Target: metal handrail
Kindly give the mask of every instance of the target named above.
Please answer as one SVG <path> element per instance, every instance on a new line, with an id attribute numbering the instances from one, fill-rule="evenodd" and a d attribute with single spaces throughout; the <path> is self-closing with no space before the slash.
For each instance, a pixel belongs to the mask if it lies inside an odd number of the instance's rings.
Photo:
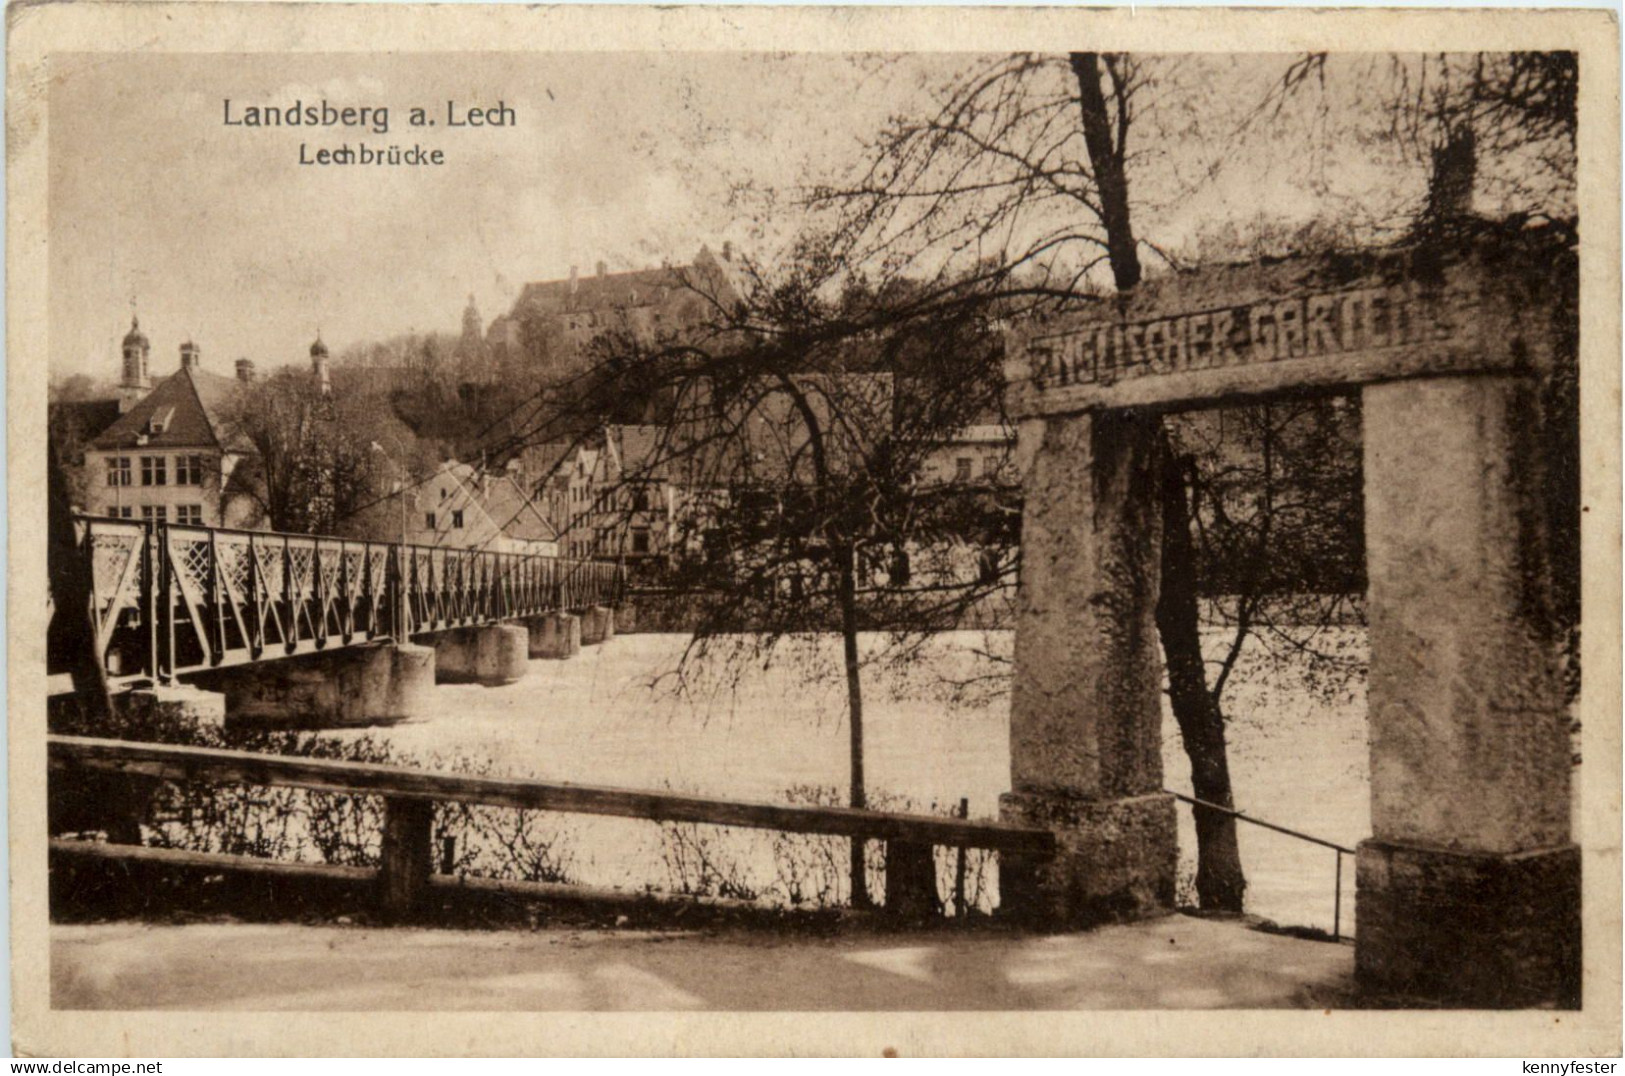
<path id="1" fill-rule="evenodd" d="M 1334 892 L 1333 940 L 1340 940 L 1342 857 L 1346 855 L 1357 855 L 1356 850 L 1331 841 L 1248 815 L 1237 809 L 1199 799 L 1168 789 L 1163 789 L 1164 793 L 1193 806 L 1220 813 L 1301 840 L 1334 850 L 1336 865 Z"/>

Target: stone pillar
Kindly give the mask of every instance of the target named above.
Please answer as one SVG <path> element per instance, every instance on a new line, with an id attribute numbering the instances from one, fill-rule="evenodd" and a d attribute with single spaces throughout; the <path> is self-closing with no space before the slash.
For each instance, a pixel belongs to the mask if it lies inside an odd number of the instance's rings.
<path id="1" fill-rule="evenodd" d="M 608 606 L 596 605 L 586 608 L 581 619 L 581 644 L 586 645 L 593 645 L 612 640 L 615 633 L 614 610 Z"/>
<path id="2" fill-rule="evenodd" d="M 578 654 L 581 646 L 581 622 L 578 616 L 563 611 L 530 620 L 528 624 L 529 636 L 529 658 L 534 659 L 548 659 L 555 660 L 572 658 Z"/>
<path id="3" fill-rule="evenodd" d="M 1177 850 L 1174 803 L 1161 789 L 1161 662 L 1155 622 L 1160 550 L 1160 508 L 1155 470 L 1156 421 L 1116 412 L 1031 420 L 1023 424 L 1022 440 L 1040 440 L 1027 473 L 1011 709 L 1012 792 L 1000 801 L 1004 820 L 1048 827 L 1057 833 L 1059 854 L 1046 864 L 1008 859 L 1001 864 L 1001 905 L 1009 913 L 1055 927 L 1153 915 L 1172 907 Z"/>
<path id="4" fill-rule="evenodd" d="M 425 713 L 434 680 L 434 653 L 429 647 L 382 644 L 344 648 L 324 653 L 259 663 L 210 674 L 224 688 L 226 720 L 231 724 L 278 728 L 327 728 L 391 724 Z"/>
<path id="5" fill-rule="evenodd" d="M 1476 1006 L 1519 1006 L 1540 1002 L 1579 1004 L 1579 857 L 1570 840 L 1570 746 L 1551 609 L 1537 398 L 1533 382 L 1510 374 L 1395 382 L 1363 389 L 1366 542 L 1369 574 L 1372 838 L 1358 847 L 1356 973 L 1368 988 Z"/>
<path id="6" fill-rule="evenodd" d="M 430 637 L 436 654 L 436 681 L 440 683 L 477 683 L 489 686 L 498 686 L 515 682 L 524 676 L 530 648 L 529 633 L 523 624 L 498 624 L 455 629 L 438 633 Z"/>

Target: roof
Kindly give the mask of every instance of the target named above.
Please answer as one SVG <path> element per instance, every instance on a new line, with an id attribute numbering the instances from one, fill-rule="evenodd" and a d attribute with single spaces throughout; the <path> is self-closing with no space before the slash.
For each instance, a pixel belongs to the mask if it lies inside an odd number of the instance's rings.
<path id="1" fill-rule="evenodd" d="M 971 443 L 1006 444 L 1014 442 L 1016 435 L 1014 428 L 998 424 L 974 424 L 959 429 L 940 438 L 941 442 L 946 444 Z"/>
<path id="2" fill-rule="evenodd" d="M 552 314 L 661 305 L 694 296 L 696 289 L 724 301 L 737 295 L 739 290 L 731 264 L 718 259 L 703 246 L 692 264 L 589 275 L 526 284 L 513 308 L 514 315 L 527 310 Z"/>
<path id="3" fill-rule="evenodd" d="M 94 448 L 105 450 L 142 446 L 152 448 L 237 447 L 224 422 L 243 382 L 190 367 L 184 367 L 163 381 L 95 439 Z M 166 416 L 161 433 L 150 430 L 154 416 Z"/>
<path id="4" fill-rule="evenodd" d="M 458 480 L 459 494 L 452 506 L 469 505 L 483 512 L 497 531 L 508 538 L 529 541 L 553 541 L 558 533 L 510 473 L 487 472 L 483 475 L 471 465 L 448 460 L 440 469 Z"/>
<path id="5" fill-rule="evenodd" d="M 667 440 L 669 436 L 667 427 L 640 424 L 636 425 L 613 425 L 606 427 L 606 445 L 615 453 L 621 475 L 641 479 L 649 478 L 656 479 L 668 477 L 671 446 Z"/>

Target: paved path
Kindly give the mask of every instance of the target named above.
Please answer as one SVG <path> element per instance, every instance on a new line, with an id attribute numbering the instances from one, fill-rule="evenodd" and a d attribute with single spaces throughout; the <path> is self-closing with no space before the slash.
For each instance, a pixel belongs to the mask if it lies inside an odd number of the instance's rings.
<path id="1" fill-rule="evenodd" d="M 480 932 L 245 924 L 152 925 L 139 922 L 52 927 L 53 1007 L 70 1009 L 399 1010 L 913 1010 L 1266 1008 L 1303 1006 L 1306 987 L 1338 987 L 1352 974 L 1352 947 L 1260 933 L 1236 923 L 1172 916 L 1144 923 L 1056 936 L 973 933 L 856 934 L 813 938 L 738 931 L 711 935 L 617 931 Z"/>

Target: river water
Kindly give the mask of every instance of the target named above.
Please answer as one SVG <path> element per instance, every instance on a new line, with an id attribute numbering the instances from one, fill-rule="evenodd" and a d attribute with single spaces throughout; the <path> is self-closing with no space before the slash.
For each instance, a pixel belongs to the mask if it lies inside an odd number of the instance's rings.
<path id="1" fill-rule="evenodd" d="M 727 654 L 689 663 L 685 677 L 675 675 L 688 638 L 680 635 L 628 635 L 584 650 L 575 660 L 532 662 L 523 681 L 500 688 L 440 685 L 431 718 L 368 732 L 424 763 L 474 765 L 507 775 L 757 800 L 845 801 L 849 736 L 836 637 L 791 640 L 764 661 L 747 638 L 723 642 Z M 886 664 L 887 640 L 865 638 L 864 655 L 878 660 L 865 673 L 867 783 L 875 806 L 946 814 L 965 797 L 972 817 L 997 817 L 999 795 L 1009 789 L 1008 697 L 1002 689 L 1009 635 L 966 632 L 938 635 L 910 661 Z M 1350 846 L 1369 833 L 1369 809 L 1363 680 L 1316 692 L 1260 653 L 1247 652 L 1226 691 L 1232 773 L 1238 806 L 1258 816 Z M 577 882 L 631 890 L 678 889 L 785 900 L 844 899 L 844 849 L 839 841 L 577 816 L 543 817 L 542 827 L 506 842 Z M 1332 928 L 1334 852 L 1245 825 L 1240 836 L 1251 911 L 1286 925 Z M 1189 769 L 1170 715 L 1164 729 L 1165 786 L 1188 793 Z M 1187 807 L 1180 806 L 1183 894 L 1194 870 L 1194 832 Z M 1353 862 L 1344 860 L 1342 928 L 1353 931 Z M 1364 645 L 1363 631 L 1344 628 L 1335 645 L 1356 654 Z M 984 905 L 994 890 L 991 872 L 978 874 L 972 861 L 972 890 L 980 876 Z M 951 865 L 941 860 L 945 890 Z"/>

